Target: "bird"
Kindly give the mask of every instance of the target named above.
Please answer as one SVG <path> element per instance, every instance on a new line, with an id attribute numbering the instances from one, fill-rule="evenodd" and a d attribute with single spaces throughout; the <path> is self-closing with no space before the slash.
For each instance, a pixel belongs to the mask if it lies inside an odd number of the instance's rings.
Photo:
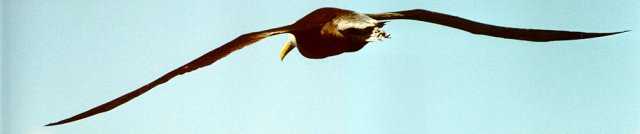
<path id="1" fill-rule="evenodd" d="M 311 59 L 321 59 L 346 53 L 359 51 L 369 42 L 381 41 L 390 38 L 390 34 L 381 29 L 390 20 L 412 20 L 438 24 L 476 34 L 508 39 L 537 42 L 542 42 L 585 39 L 612 35 L 630 31 L 599 33 L 553 30 L 532 29 L 505 27 L 482 23 L 455 16 L 422 9 L 366 14 L 344 9 L 329 7 L 323 7 L 315 10 L 291 24 L 261 31 L 248 33 L 241 35 L 227 43 L 169 72 L 149 83 L 115 99 L 76 115 L 59 121 L 47 124 L 44 126 L 53 126 L 72 122 L 96 115 L 113 109 L 137 97 L 159 85 L 164 83 L 175 77 L 212 64 L 233 52 L 267 37 L 286 33 L 290 35 L 280 54 L 280 60 L 284 60 L 285 56 L 295 48 L 305 57 Z"/>

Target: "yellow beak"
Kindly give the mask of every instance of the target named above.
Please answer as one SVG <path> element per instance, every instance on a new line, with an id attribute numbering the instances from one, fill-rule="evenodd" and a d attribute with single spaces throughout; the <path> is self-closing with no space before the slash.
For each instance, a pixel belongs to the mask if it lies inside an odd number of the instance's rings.
<path id="1" fill-rule="evenodd" d="M 297 44 L 296 43 L 295 37 L 292 35 L 290 35 L 289 38 L 281 52 L 280 57 L 281 61 L 283 61 L 284 57 L 292 50 L 296 47 Z"/>

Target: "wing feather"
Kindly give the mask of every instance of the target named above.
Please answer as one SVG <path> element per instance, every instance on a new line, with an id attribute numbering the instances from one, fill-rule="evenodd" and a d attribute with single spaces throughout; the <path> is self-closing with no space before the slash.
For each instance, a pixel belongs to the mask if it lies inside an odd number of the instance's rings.
<path id="1" fill-rule="evenodd" d="M 212 64 L 217 61 L 233 52 L 267 37 L 278 34 L 289 32 L 288 26 L 281 27 L 257 32 L 255 32 L 242 35 L 231 41 L 211 51 L 188 63 L 182 66 L 139 88 L 115 99 L 106 103 L 74 116 L 60 121 L 48 124 L 45 126 L 51 126 L 63 124 L 75 121 L 82 119 L 104 112 L 108 111 L 123 104 L 161 84 L 166 82 L 175 77 L 195 70 Z"/>
<path id="2" fill-rule="evenodd" d="M 512 39 L 540 42 L 564 40 L 571 40 L 592 38 L 622 33 L 628 31 L 605 33 L 591 33 L 568 31 L 548 30 L 515 28 L 505 27 L 481 23 L 455 16 L 420 9 L 401 11 L 375 14 L 366 14 L 374 19 L 381 20 L 402 19 L 406 19 L 423 21 L 447 26 L 470 32 L 470 33 Z"/>

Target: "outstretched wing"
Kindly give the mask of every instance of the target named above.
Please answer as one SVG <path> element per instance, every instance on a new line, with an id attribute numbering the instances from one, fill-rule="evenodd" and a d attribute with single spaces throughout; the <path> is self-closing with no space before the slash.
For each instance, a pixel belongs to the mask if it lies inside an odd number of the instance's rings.
<path id="1" fill-rule="evenodd" d="M 104 112 L 108 111 L 127 102 L 140 95 L 161 84 L 166 82 L 175 77 L 195 70 L 209 65 L 228 55 L 233 52 L 258 41 L 269 36 L 289 32 L 288 26 L 281 27 L 257 32 L 255 32 L 242 35 L 231 41 L 211 51 L 188 63 L 168 73 L 146 85 L 126 94 L 106 103 L 74 116 L 60 121 L 48 124 L 45 126 L 50 126 L 63 124 L 71 122 L 85 118 Z"/>
<path id="2" fill-rule="evenodd" d="M 423 21 L 447 26 L 470 32 L 474 34 L 478 34 L 511 39 L 531 41 L 542 42 L 550 41 L 583 39 L 592 38 L 622 33 L 628 31 L 605 33 L 591 33 L 568 31 L 546 30 L 514 28 L 504 27 L 481 23 L 455 16 L 435 12 L 420 9 L 401 11 L 375 14 L 365 14 L 374 19 L 380 20 L 403 19 L 407 19 Z"/>

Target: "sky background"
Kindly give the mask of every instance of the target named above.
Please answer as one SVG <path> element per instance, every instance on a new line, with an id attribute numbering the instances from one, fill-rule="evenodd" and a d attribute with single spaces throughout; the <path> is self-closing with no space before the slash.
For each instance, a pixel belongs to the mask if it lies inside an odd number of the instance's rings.
<path id="1" fill-rule="evenodd" d="M 572 133 L 594 134 L 603 133 L 640 134 L 640 65 L 640 0 L 562 0 L 558 0 L 408 1 L 281 1 L 213 1 L 197 0 L 187 1 L 153 0 L 116 1 L 76 0 L 51 1 L 41 0 L 4 0 L 3 9 L 2 132 L 8 134 L 52 134 L 89 133 L 93 134 L 136 133 L 170 134 L 181 133 L 482 133 Z M 406 10 L 420 8 L 454 15 L 481 22 L 504 26 L 594 32 L 636 31 L 607 37 L 582 40 L 539 43 L 480 36 L 438 25 L 415 21 L 392 21 L 383 29 L 393 37 L 382 42 L 371 43 L 362 50 L 319 60 L 307 59 L 294 50 L 281 62 L 278 55 L 288 36 L 279 35 L 268 38 L 234 53 L 215 64 L 178 77 L 123 105 L 106 113 L 64 125 L 48 127 L 42 125 L 69 117 L 104 103 L 133 90 L 225 43 L 242 34 L 287 25 L 320 7 L 339 7 L 366 13 Z"/>

